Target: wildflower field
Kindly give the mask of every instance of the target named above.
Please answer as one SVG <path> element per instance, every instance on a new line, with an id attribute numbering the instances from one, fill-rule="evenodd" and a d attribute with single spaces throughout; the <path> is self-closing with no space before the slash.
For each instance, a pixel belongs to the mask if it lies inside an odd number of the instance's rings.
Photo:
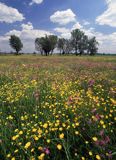
<path id="1" fill-rule="evenodd" d="M 115 101 L 116 93 L 116 57 L 114 56 L 77 57 L 73 56 L 60 57 L 56 56 L 50 57 L 45 57 L 33 56 L 27 55 L 29 56 L 1 56 L 0 59 L 0 160 L 103 160 L 116 159 L 116 136 L 115 132 L 116 110 L 116 99 Z"/>

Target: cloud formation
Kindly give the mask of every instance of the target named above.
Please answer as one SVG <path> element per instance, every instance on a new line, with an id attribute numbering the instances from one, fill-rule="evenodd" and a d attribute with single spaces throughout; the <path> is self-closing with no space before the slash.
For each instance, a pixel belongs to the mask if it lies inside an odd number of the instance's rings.
<path id="1" fill-rule="evenodd" d="M 77 22 L 71 27 L 73 28 L 68 29 L 70 28 L 61 27 L 53 29 L 58 33 L 60 34 L 59 36 L 63 38 L 67 38 L 67 39 L 71 38 L 71 36 L 70 32 L 74 29 L 80 29 L 82 31 L 90 38 L 95 36 L 97 40 L 99 43 L 99 52 L 104 53 L 104 52 L 107 53 L 116 53 L 116 32 L 114 32 L 110 34 L 104 34 L 101 32 L 96 31 L 95 28 L 89 27 L 91 28 L 86 27 L 86 24 L 85 26 L 81 24 L 78 22 Z"/>
<path id="2" fill-rule="evenodd" d="M 73 10 L 69 9 L 63 10 L 58 10 L 51 15 L 50 17 L 50 21 L 54 23 L 50 24 L 53 25 L 51 29 L 51 32 L 49 31 L 44 30 L 40 29 L 36 29 L 34 28 L 32 23 L 31 22 L 25 23 L 24 22 L 20 25 L 21 29 L 16 29 L 15 27 L 17 26 L 13 25 L 12 29 L 5 34 L 1 34 L 0 39 L 0 49 L 3 51 L 8 51 L 8 53 L 11 49 L 9 45 L 9 37 L 14 34 L 20 37 L 24 45 L 23 52 L 32 52 L 36 49 L 35 48 L 34 44 L 35 38 L 45 36 L 46 33 L 48 35 L 54 33 L 60 37 L 69 39 L 71 36 L 71 32 L 72 30 L 77 28 L 81 30 L 87 35 L 90 37 L 96 36 L 97 39 L 100 45 L 99 46 L 99 52 L 114 53 L 116 52 L 116 33 L 112 27 L 116 27 L 116 0 L 104 0 L 104 1 L 106 5 L 106 10 L 100 15 L 96 18 L 96 20 L 97 24 L 102 25 L 109 25 L 109 30 L 109 34 L 105 33 L 101 32 L 98 25 L 96 29 L 95 24 L 88 22 L 88 19 L 80 19 L 80 22 L 77 18 L 77 15 L 75 14 Z M 0 22 L 11 23 L 18 21 L 23 21 L 27 15 L 25 13 L 25 16 L 16 9 L 5 4 L 0 2 Z M 43 0 L 30 0 L 30 5 L 37 4 L 39 4 L 43 2 Z M 10 24 L 5 24 L 6 26 Z M 91 25 L 95 27 L 94 29 Z"/>
<path id="3" fill-rule="evenodd" d="M 67 10 L 60 11 L 56 11 L 53 15 L 50 16 L 50 20 L 54 23 L 58 23 L 60 25 L 65 25 L 69 23 L 77 21 L 76 20 L 76 16 L 71 9 L 67 9 Z"/>
<path id="4" fill-rule="evenodd" d="M 42 0 L 33 0 L 28 4 L 31 5 L 36 4 L 40 4 L 44 1 Z"/>
<path id="5" fill-rule="evenodd" d="M 18 21 L 21 21 L 25 19 L 22 13 L 21 13 L 16 9 L 12 7 L 10 7 L 5 4 L 0 2 L 0 22 L 11 23 Z"/>
<path id="6" fill-rule="evenodd" d="M 104 12 L 102 13 L 104 14 L 102 14 L 96 18 L 96 22 L 100 25 L 107 25 L 112 27 L 116 27 L 116 0 L 106 0 L 107 8 L 108 9 Z"/>
<path id="7" fill-rule="evenodd" d="M 9 45 L 9 41 L 10 35 L 15 35 L 19 37 L 20 37 L 21 41 L 23 42 L 23 46 L 24 46 L 22 51 L 28 53 L 28 52 L 31 53 L 34 51 L 35 51 L 35 47 L 34 43 L 36 38 L 46 36 L 44 35 L 48 35 L 52 34 L 51 32 L 43 30 L 35 29 L 34 28 L 31 22 L 26 23 L 28 24 L 22 24 L 21 27 L 23 29 L 19 30 L 12 30 L 8 32 L 3 36 L 0 36 L 0 43 L 2 47 L 2 50 L 8 51 L 12 50 Z"/>

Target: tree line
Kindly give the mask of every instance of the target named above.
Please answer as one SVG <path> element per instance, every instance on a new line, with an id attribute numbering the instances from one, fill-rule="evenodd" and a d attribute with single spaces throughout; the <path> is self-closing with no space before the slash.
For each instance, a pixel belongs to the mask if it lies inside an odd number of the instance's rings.
<path id="1" fill-rule="evenodd" d="M 98 49 L 98 43 L 96 39 L 96 37 L 89 38 L 84 32 L 78 29 L 76 29 L 71 32 L 71 38 L 69 39 L 62 38 L 58 38 L 58 36 L 54 35 L 46 35 L 45 37 L 37 38 L 35 40 L 35 49 L 42 55 L 47 55 L 45 56 L 52 55 L 56 48 L 61 55 L 69 54 L 82 55 L 82 54 L 95 55 L 97 53 Z M 11 47 L 15 50 L 17 55 L 18 55 L 20 51 L 21 51 L 23 47 L 23 43 L 21 42 L 20 38 L 15 35 L 11 35 L 9 41 Z"/>

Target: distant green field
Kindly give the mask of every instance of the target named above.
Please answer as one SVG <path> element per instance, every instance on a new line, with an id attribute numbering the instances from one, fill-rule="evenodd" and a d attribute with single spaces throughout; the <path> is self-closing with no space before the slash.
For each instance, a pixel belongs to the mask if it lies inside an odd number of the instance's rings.
<path id="1" fill-rule="evenodd" d="M 115 133 L 116 109 L 116 102 L 115 98 L 116 94 L 116 56 L 50 56 L 48 57 L 35 55 L 23 55 L 21 56 L 0 56 L 0 132 L 0 160 L 111 160 L 109 159 L 116 160 L 116 154 L 115 145 L 116 139 Z"/>

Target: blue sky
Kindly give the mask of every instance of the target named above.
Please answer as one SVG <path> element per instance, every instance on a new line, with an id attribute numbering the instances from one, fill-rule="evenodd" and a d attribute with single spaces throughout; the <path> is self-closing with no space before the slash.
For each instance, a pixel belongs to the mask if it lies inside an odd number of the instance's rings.
<path id="1" fill-rule="evenodd" d="M 8 39 L 11 34 L 15 34 L 20 37 L 24 45 L 23 52 L 32 52 L 35 50 L 34 46 L 34 42 L 35 38 L 43 36 L 46 34 L 57 34 L 59 37 L 70 38 L 70 32 L 74 29 L 78 28 L 85 32 L 89 37 L 95 36 L 99 42 L 99 52 L 116 53 L 116 8 L 116 0 L 0 0 L 0 51 L 7 51 L 12 50 L 9 45 Z"/>

